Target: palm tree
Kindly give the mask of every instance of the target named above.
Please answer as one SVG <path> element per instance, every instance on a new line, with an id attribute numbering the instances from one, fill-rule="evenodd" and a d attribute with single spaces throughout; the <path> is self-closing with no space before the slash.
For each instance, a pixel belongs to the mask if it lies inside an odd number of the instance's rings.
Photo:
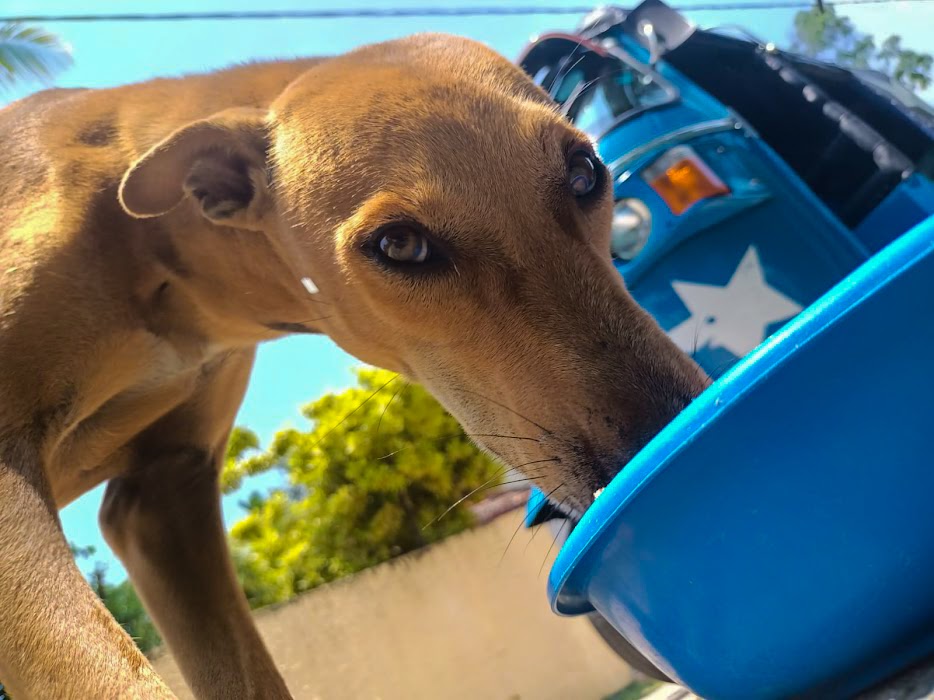
<path id="1" fill-rule="evenodd" d="M 70 65 L 72 60 L 70 47 L 56 36 L 36 27 L 27 26 L 20 23 L 12 22 L 0 25 L 0 90 L 9 88 L 22 81 L 33 80 L 48 82 L 56 73 Z"/>

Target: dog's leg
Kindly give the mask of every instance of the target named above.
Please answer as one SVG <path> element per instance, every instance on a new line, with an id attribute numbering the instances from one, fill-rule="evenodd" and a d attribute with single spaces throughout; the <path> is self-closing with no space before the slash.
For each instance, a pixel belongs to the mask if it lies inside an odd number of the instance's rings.
<path id="1" fill-rule="evenodd" d="M 221 515 L 218 476 L 223 460 L 227 436 L 244 389 L 252 362 L 252 355 L 232 357 L 208 375 L 195 400 L 173 411 L 140 437 L 135 446 L 137 464 L 127 474 L 109 483 L 100 518 L 107 540 L 124 563 L 143 600 L 172 651 L 184 677 L 198 698 L 291 698 L 288 691 L 256 629 L 230 559 Z"/>
<path id="2" fill-rule="evenodd" d="M 62 698 L 141 699 L 168 699 L 174 697 L 154 672 L 124 630 L 112 618 L 80 574 L 62 532 L 40 463 L 33 451 L 20 445 L 0 442 L 0 628 L 0 678 L 17 700 Z"/>

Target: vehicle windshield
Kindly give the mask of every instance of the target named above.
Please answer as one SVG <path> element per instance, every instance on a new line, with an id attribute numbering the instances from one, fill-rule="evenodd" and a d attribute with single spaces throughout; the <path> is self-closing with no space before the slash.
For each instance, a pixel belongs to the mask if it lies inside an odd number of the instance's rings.
<path id="1" fill-rule="evenodd" d="M 673 96 L 668 88 L 656 81 L 649 72 L 643 71 L 613 55 L 596 53 L 571 40 L 562 38 L 545 40 L 531 49 L 521 64 L 536 82 L 561 104 L 566 115 L 581 129 L 595 138 L 600 138 L 621 121 L 648 108 L 671 101 Z"/>

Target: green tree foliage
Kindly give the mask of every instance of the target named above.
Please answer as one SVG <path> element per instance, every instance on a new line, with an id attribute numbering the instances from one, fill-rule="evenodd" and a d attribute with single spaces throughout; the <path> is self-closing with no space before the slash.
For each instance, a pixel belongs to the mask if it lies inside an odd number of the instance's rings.
<path id="1" fill-rule="evenodd" d="M 326 395 L 302 409 L 313 425 L 309 431 L 290 429 L 279 432 L 266 452 L 257 452 L 258 440 L 251 432 L 237 428 L 233 434 L 222 480 L 225 490 L 237 489 L 244 477 L 277 468 L 284 471 L 288 485 L 265 496 L 254 494 L 247 503 L 249 513 L 231 529 L 231 548 L 246 594 L 254 607 L 287 600 L 297 594 L 458 532 L 470 524 L 470 513 L 464 506 L 500 480 L 503 469 L 473 445 L 454 419 L 422 388 L 381 370 L 359 370 L 359 386 L 340 393 Z M 479 492 L 441 518 L 449 507 L 477 488 Z"/>
<path id="2" fill-rule="evenodd" d="M 794 19 L 794 33 L 792 49 L 802 54 L 847 67 L 878 70 L 910 89 L 918 91 L 931 87 L 934 59 L 930 54 L 918 52 L 902 47 L 900 36 L 894 35 L 877 44 L 874 36 L 858 31 L 850 19 L 838 14 L 832 5 L 826 5 L 823 11 L 816 7 L 797 13 Z"/>
<path id="3" fill-rule="evenodd" d="M 21 81 L 33 80 L 47 82 L 59 71 L 69 66 L 72 62 L 70 48 L 57 37 L 39 28 L 16 23 L 0 24 L 0 88 L 7 88 Z"/>
<path id="4" fill-rule="evenodd" d="M 106 565 L 98 561 L 89 577 L 89 582 L 91 586 L 114 617 L 134 640 L 142 651 L 146 652 L 160 645 L 161 639 L 153 623 L 149 617 L 129 580 L 125 580 L 115 585 L 108 582 L 106 576 Z M 72 551 L 76 558 L 89 558 L 94 556 L 96 552 L 94 547 L 78 547 L 71 545 Z"/>
<path id="5" fill-rule="evenodd" d="M 102 586 L 96 590 L 108 609 L 117 621 L 129 634 L 144 653 L 160 645 L 162 641 L 154 624 L 145 609 L 130 581 L 127 579 L 118 584 L 114 585 L 102 580 Z"/>

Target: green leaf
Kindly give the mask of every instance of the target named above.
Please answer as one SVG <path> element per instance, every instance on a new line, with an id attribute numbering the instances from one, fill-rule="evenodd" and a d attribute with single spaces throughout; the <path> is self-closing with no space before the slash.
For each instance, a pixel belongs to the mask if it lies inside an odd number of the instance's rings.
<path id="1" fill-rule="evenodd" d="M 32 27 L 18 23 L 7 23 L 0 26 L 0 87 L 10 87 L 16 83 L 28 81 L 50 82 L 54 75 L 72 64 L 71 48 L 56 36 L 36 27 Z"/>
<path id="2" fill-rule="evenodd" d="M 793 24 L 794 30 L 792 49 L 802 54 L 848 67 L 861 69 L 870 68 L 881 72 L 909 89 L 917 91 L 927 89 L 932 83 L 932 55 L 904 48 L 898 35 L 889 36 L 877 47 L 874 36 L 859 31 L 849 18 L 838 15 L 833 5 L 826 5 L 823 13 L 817 7 L 796 13 Z"/>
<path id="3" fill-rule="evenodd" d="M 249 513 L 231 529 L 230 537 L 236 568 L 253 607 L 284 601 L 301 592 L 423 546 L 468 527 L 472 521 L 468 505 L 485 494 L 484 488 L 439 520 L 451 505 L 484 484 L 497 485 L 499 466 L 472 444 L 452 417 L 422 387 L 404 384 L 391 373 L 372 369 L 360 369 L 357 387 L 322 397 L 304 407 L 303 413 L 313 422 L 308 430 L 287 429 L 279 432 L 265 452 L 255 453 L 256 443 L 235 431 L 228 454 L 234 461 L 225 467 L 228 485 L 256 470 L 254 464 L 284 469 L 290 486 L 266 495 L 251 495 Z"/>

